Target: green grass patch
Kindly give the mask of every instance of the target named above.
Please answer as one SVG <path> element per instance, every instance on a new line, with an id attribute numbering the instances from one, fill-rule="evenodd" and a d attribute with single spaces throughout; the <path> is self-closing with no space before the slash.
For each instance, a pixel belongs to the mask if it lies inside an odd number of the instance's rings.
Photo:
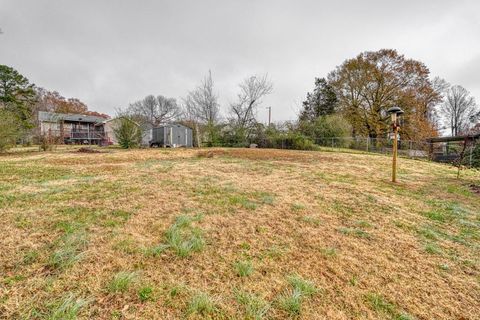
<path id="1" fill-rule="evenodd" d="M 142 287 L 138 289 L 138 296 L 140 300 L 140 301 L 144 302 L 148 301 L 153 300 L 154 289 L 152 286 L 146 285 L 148 286 L 142 286 Z"/>
<path id="2" fill-rule="evenodd" d="M 321 225 L 321 220 L 315 217 L 311 216 L 303 216 L 299 218 L 302 221 L 306 223 L 314 226 L 318 226 Z"/>
<path id="3" fill-rule="evenodd" d="M 48 305 L 50 312 L 45 318 L 49 320 L 74 320 L 78 318 L 80 312 L 88 303 L 88 301 L 84 299 L 78 298 L 71 294 L 71 295 L 53 302 Z"/>
<path id="4" fill-rule="evenodd" d="M 343 227 L 338 229 L 338 231 L 342 233 L 342 234 L 355 236 L 355 237 L 359 238 L 363 238 L 367 239 L 371 238 L 371 235 L 367 232 L 363 230 L 358 228 L 353 228 Z"/>
<path id="5" fill-rule="evenodd" d="M 198 186 L 196 185 L 193 191 L 194 195 L 201 201 L 215 206 L 217 209 L 222 208 L 224 212 L 227 212 L 234 208 L 243 208 L 249 210 L 255 210 L 261 205 L 272 205 L 274 201 L 274 196 L 266 192 L 252 191 L 245 191 L 239 190 L 230 184 L 219 185 L 208 179 L 207 180 L 203 179 Z"/>
<path id="6" fill-rule="evenodd" d="M 246 317 L 243 319 L 254 320 L 260 320 L 266 318 L 271 305 L 262 298 L 257 295 L 248 292 L 235 290 L 234 293 L 236 302 L 241 305 L 243 313 Z"/>
<path id="7" fill-rule="evenodd" d="M 83 253 L 88 243 L 87 236 L 83 230 L 79 231 L 73 229 L 65 233 L 65 235 L 60 238 L 56 244 L 56 248 L 49 258 L 48 265 L 54 269 L 63 270 L 71 266 L 82 258 L 84 253 Z"/>
<path id="8" fill-rule="evenodd" d="M 288 315 L 293 316 L 299 316 L 301 312 L 302 307 L 302 303 L 303 297 L 300 291 L 294 289 L 292 290 L 288 290 L 281 294 L 277 300 L 277 304 L 279 308 L 285 311 Z"/>
<path id="9" fill-rule="evenodd" d="M 441 248 L 436 245 L 437 244 L 432 243 L 428 243 L 424 245 L 424 248 L 425 252 L 430 253 L 428 254 L 441 255 L 442 253 L 442 252 Z"/>
<path id="10" fill-rule="evenodd" d="M 305 298 L 309 298 L 318 292 L 318 290 L 313 282 L 305 279 L 298 275 L 294 274 L 287 277 L 287 282 L 290 284 L 291 288 L 285 291 L 278 297 L 277 302 L 278 307 L 284 311 L 291 316 L 298 316 L 301 314 L 302 304 Z"/>
<path id="11" fill-rule="evenodd" d="M 238 261 L 234 263 L 234 268 L 237 275 L 241 277 L 245 277 L 249 276 L 253 273 L 254 269 L 253 265 L 251 261 Z"/>
<path id="12" fill-rule="evenodd" d="M 201 229 L 193 226 L 193 222 L 199 221 L 202 216 L 193 216 L 182 215 L 177 217 L 173 225 L 169 227 L 165 233 L 166 245 L 169 249 L 173 250 L 179 257 L 188 257 L 193 253 L 202 251 L 205 245 L 205 241 Z"/>
<path id="13" fill-rule="evenodd" d="M 216 313 L 218 309 L 212 297 L 205 293 L 201 292 L 194 295 L 189 301 L 187 311 L 187 315 L 196 315 L 204 317 L 211 316 Z"/>
<path id="14" fill-rule="evenodd" d="M 290 205 L 292 206 L 291 207 L 292 211 L 297 212 L 305 209 L 306 208 L 304 204 L 300 203 L 294 203 Z"/>
<path id="15" fill-rule="evenodd" d="M 294 289 L 294 290 L 298 290 L 302 295 L 303 296 L 311 296 L 318 292 L 318 290 L 313 282 L 302 278 L 301 276 L 295 274 L 293 275 L 292 275 L 287 278 L 288 282 Z"/>
<path id="16" fill-rule="evenodd" d="M 375 311 L 380 315 L 386 316 L 391 319 L 400 320 L 414 320 L 411 316 L 405 313 L 398 310 L 397 306 L 390 302 L 381 295 L 376 293 L 368 293 L 365 297 L 371 308 Z"/>
<path id="17" fill-rule="evenodd" d="M 115 275 L 108 285 L 108 291 L 112 293 L 122 293 L 127 291 L 131 284 L 135 282 L 138 278 L 138 274 L 135 272 L 129 272 L 123 271 L 116 274 Z"/>

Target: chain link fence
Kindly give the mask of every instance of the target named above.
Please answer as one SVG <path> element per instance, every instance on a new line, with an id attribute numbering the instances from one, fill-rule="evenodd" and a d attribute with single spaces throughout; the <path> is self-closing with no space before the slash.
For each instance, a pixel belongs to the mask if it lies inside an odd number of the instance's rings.
<path id="1" fill-rule="evenodd" d="M 393 140 L 384 138 L 354 137 L 347 137 L 325 138 L 320 137 L 313 140 L 315 144 L 322 147 L 343 148 L 376 153 L 387 154 L 391 154 L 393 150 Z M 413 158 L 428 158 L 431 144 L 427 142 L 423 142 L 406 140 L 400 140 L 398 143 L 398 154 L 402 156 Z"/>
<path id="2" fill-rule="evenodd" d="M 247 147 L 251 145 L 261 148 L 294 149 L 301 150 L 312 150 L 318 148 L 344 149 L 355 150 L 372 153 L 391 155 L 393 151 L 393 140 L 386 138 L 352 137 L 317 137 L 314 139 L 309 139 L 307 144 L 304 139 L 288 136 L 278 136 L 274 138 L 265 137 L 261 139 L 253 139 L 248 142 L 220 145 L 216 145 L 222 147 Z M 461 159 L 463 165 L 471 167 L 480 167 L 480 141 L 473 141 L 473 143 L 468 143 L 464 149 L 465 141 L 435 142 L 404 140 L 398 140 L 398 155 L 404 157 L 415 159 L 427 159 L 439 162 L 450 163 L 456 163 Z"/>

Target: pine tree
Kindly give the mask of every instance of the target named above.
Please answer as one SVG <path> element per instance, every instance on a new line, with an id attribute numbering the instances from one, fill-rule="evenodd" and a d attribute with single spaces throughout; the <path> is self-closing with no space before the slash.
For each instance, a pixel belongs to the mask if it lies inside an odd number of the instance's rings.
<path id="1" fill-rule="evenodd" d="M 2 103 L 12 112 L 17 115 L 17 116 L 25 128 L 31 127 L 32 113 L 32 106 L 36 99 L 36 94 L 34 90 L 34 85 L 29 83 L 29 80 L 14 69 L 5 65 L 0 65 L 0 103 Z"/>
<path id="2" fill-rule="evenodd" d="M 307 97 L 303 104 L 303 108 L 300 115 L 300 121 L 308 121 L 312 122 L 319 117 L 332 114 L 336 111 L 337 99 L 336 94 L 331 85 L 327 82 L 325 78 L 315 78 L 315 87 L 312 93 L 307 93 Z"/>

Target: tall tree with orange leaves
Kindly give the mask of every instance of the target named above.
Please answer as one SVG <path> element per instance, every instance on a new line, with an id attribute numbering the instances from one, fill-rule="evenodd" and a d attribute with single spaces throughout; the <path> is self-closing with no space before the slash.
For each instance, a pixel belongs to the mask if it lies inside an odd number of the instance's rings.
<path id="1" fill-rule="evenodd" d="M 389 119 L 386 110 L 393 105 L 397 105 L 406 111 L 402 131 L 404 139 L 419 140 L 437 134 L 432 109 L 442 98 L 433 86 L 429 78 L 429 69 L 421 62 L 406 58 L 395 50 L 386 49 L 373 52 L 364 52 L 352 59 L 347 60 L 328 75 L 329 82 L 333 87 L 337 95 L 339 109 L 352 125 L 352 134 L 367 136 L 374 138 L 385 137 L 389 129 Z"/>

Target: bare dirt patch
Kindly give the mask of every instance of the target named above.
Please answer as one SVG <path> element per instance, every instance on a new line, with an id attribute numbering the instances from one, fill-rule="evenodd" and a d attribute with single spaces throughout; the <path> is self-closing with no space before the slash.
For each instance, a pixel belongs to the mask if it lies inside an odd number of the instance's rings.
<path id="1" fill-rule="evenodd" d="M 473 193 L 478 194 L 476 195 L 480 195 L 480 185 L 474 184 L 472 184 L 469 186 Z"/>
<path id="2" fill-rule="evenodd" d="M 102 153 L 102 151 L 100 151 L 100 150 L 88 147 L 82 147 L 80 148 L 75 152 L 80 153 Z"/>

